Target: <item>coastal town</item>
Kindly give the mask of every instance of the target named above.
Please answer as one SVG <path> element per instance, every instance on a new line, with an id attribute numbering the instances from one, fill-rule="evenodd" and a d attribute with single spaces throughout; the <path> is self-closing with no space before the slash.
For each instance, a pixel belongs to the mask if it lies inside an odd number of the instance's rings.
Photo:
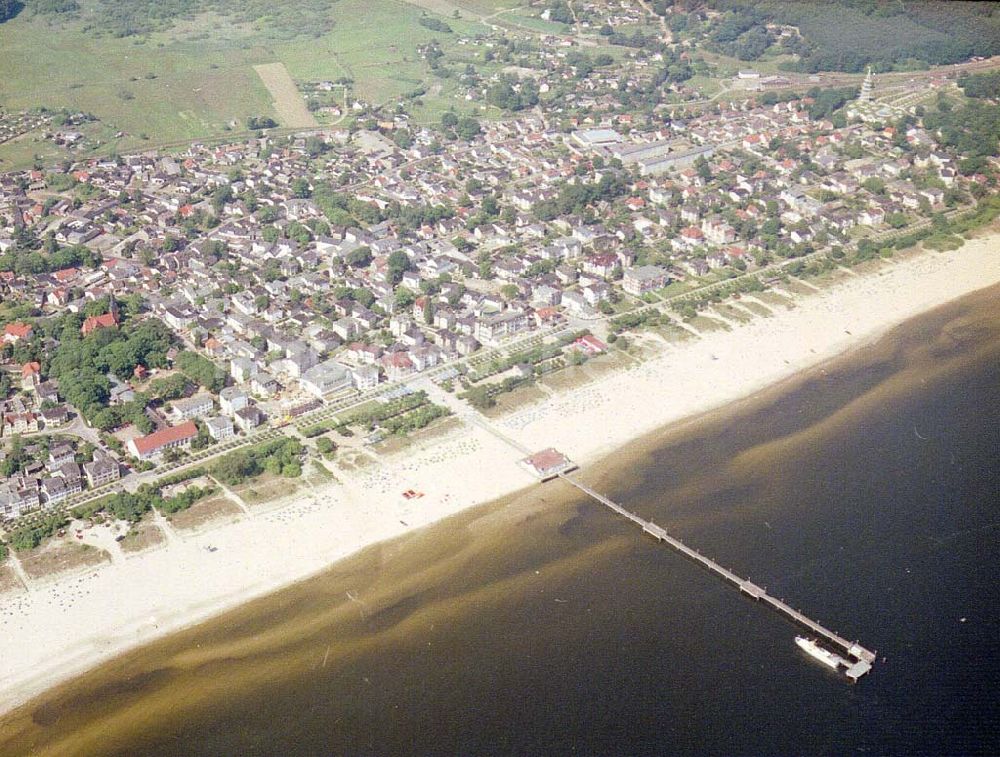
<path id="1" fill-rule="evenodd" d="M 278 0 L 0 0 L 0 232 L 0 637 L 0 754 L 184 753 L 784 753 L 964 751 L 927 746 L 987 743 L 975 697 L 958 713 L 921 693 L 984 675 L 990 522 L 1000 236 L 1000 4 L 924 0 Z M 917 712 L 918 726 L 901 733 L 891 725 Z M 924 601 L 947 583 L 948 601 Z"/>
<path id="2" fill-rule="evenodd" d="M 725 298 L 764 290 L 792 277 L 879 258 L 918 241 L 951 245 L 949 224 L 992 197 L 997 161 L 963 154 L 952 135 L 930 127 L 936 108 L 948 113 L 955 82 L 943 76 L 929 80 L 925 96 L 900 107 L 874 98 L 879 86 L 870 71 L 859 90 L 796 94 L 768 88 L 752 70 L 739 72 L 758 92 L 740 103 L 639 124 L 627 113 L 565 117 L 536 110 L 498 121 L 461 126 L 445 118 L 440 128 L 415 127 L 402 115 L 349 129 L 323 129 L 276 138 L 264 132 L 242 141 L 68 163 L 0 175 L 0 294 L 3 298 L 2 435 L 4 442 L 0 513 L 8 521 L 99 501 L 101 496 L 150 484 L 174 468 L 263 440 L 260 433 L 281 430 L 295 440 L 351 433 L 339 412 L 370 402 L 403 404 L 400 411 L 370 423 L 368 442 L 423 427 L 451 412 L 421 395 L 407 403 L 409 379 L 425 376 L 479 410 L 534 377 L 629 344 L 622 334 L 654 323 L 691 337 L 698 312 Z M 643 83 L 594 71 L 582 79 L 596 93 L 588 105 L 607 104 L 607 91 Z"/>

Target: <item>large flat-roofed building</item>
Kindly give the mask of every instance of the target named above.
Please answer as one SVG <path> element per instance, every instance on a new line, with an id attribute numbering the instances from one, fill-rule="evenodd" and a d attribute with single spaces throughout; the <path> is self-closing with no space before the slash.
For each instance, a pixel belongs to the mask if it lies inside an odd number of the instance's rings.
<path id="1" fill-rule="evenodd" d="M 307 370 L 299 379 L 302 388 L 321 399 L 325 396 L 334 392 L 352 386 L 352 378 L 346 367 L 333 360 L 328 360 Z"/>
<path id="2" fill-rule="evenodd" d="M 641 160 L 649 160 L 675 153 L 683 152 L 690 149 L 691 145 L 677 140 L 659 140 L 652 142 L 635 144 L 631 143 L 613 145 L 607 148 L 608 154 L 621 160 L 624 165 L 632 165 Z"/>
<path id="3" fill-rule="evenodd" d="M 586 129 L 574 131 L 571 136 L 572 141 L 578 146 L 586 148 L 594 148 L 618 143 L 623 141 L 623 135 L 612 129 Z"/>
<path id="4" fill-rule="evenodd" d="M 676 168 L 686 167 L 693 164 L 700 157 L 710 158 L 714 152 L 714 147 L 700 146 L 683 151 L 670 153 L 662 155 L 654 155 L 636 160 L 641 175 L 657 175 Z"/>

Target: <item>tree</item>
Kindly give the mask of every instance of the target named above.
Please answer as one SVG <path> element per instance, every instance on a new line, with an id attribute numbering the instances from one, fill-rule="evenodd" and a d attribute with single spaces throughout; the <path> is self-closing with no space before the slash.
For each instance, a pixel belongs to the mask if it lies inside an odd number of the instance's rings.
<path id="1" fill-rule="evenodd" d="M 403 273 L 411 269 L 411 262 L 408 256 L 404 252 L 397 250 L 390 254 L 387 263 L 387 271 L 390 282 L 395 285 L 401 281 Z"/>
<path id="2" fill-rule="evenodd" d="M 260 473 L 261 469 L 255 457 L 247 450 L 237 450 L 221 458 L 212 469 L 212 475 L 224 484 L 233 485 L 241 483 L 247 479 Z"/>
<path id="3" fill-rule="evenodd" d="M 230 202 L 233 198 L 232 186 L 228 184 L 223 184 L 216 188 L 212 196 L 212 204 L 216 214 L 221 214 L 226 203 Z"/>
<path id="4" fill-rule="evenodd" d="M 482 131 L 479 121 L 473 118 L 470 117 L 459 120 L 456 126 L 456 132 L 459 137 L 466 141 L 470 141 L 480 134 Z"/>
<path id="5" fill-rule="evenodd" d="M 277 122 L 272 119 L 273 118 L 262 116 L 251 116 L 246 120 L 247 129 L 251 131 L 256 131 L 266 129 L 274 128 L 278 126 Z"/>
<path id="6" fill-rule="evenodd" d="M 368 288 L 355 288 L 351 294 L 352 298 L 357 302 L 367 308 L 371 308 L 375 301 L 375 296 Z"/>
<path id="7" fill-rule="evenodd" d="M 300 176 L 292 181 L 291 188 L 292 193 L 295 198 L 304 199 L 312 196 L 312 191 L 308 179 Z"/>
<path id="8" fill-rule="evenodd" d="M 213 392 L 219 392 L 225 385 L 225 374 L 208 359 L 196 353 L 185 350 L 178 353 L 174 363 L 178 369 L 194 382 Z"/>
<path id="9" fill-rule="evenodd" d="M 479 259 L 478 264 L 478 271 L 479 277 L 485 280 L 491 280 L 494 276 L 493 268 L 491 259 L 487 256 Z"/>
<path id="10" fill-rule="evenodd" d="M 7 455 L 0 464 L 0 473 L 4 478 L 8 478 L 22 469 L 23 465 L 29 461 L 26 453 L 24 449 L 24 444 L 20 435 L 14 434 L 11 448 L 8 450 Z"/>
<path id="11" fill-rule="evenodd" d="M 880 195 L 885 193 L 885 182 L 881 179 L 877 177 L 871 177 L 862 182 L 862 185 L 866 190 L 874 194 L 878 194 Z"/>
<path id="12" fill-rule="evenodd" d="M 695 161 L 694 166 L 699 177 L 705 181 L 710 181 L 712 177 L 711 169 L 708 162 L 703 156 L 699 156 Z"/>
<path id="13" fill-rule="evenodd" d="M 372 253 L 370 247 L 366 246 L 361 246 L 352 251 L 346 256 L 345 261 L 351 268 L 365 268 L 369 266 L 372 260 Z"/>
<path id="14" fill-rule="evenodd" d="M 415 294 L 405 287 L 397 288 L 395 295 L 395 301 L 397 306 L 402 309 L 412 306 L 416 298 Z"/>

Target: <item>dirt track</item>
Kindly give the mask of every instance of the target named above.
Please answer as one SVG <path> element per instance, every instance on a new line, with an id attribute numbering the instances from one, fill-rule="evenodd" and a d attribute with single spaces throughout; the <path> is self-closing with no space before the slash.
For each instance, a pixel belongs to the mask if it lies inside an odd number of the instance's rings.
<path id="1" fill-rule="evenodd" d="M 295 84 L 283 63 L 275 63 L 255 65 L 254 69 L 270 93 L 274 101 L 274 107 L 283 126 L 291 128 L 300 128 L 315 127 L 319 125 L 315 118 L 308 110 Z"/>

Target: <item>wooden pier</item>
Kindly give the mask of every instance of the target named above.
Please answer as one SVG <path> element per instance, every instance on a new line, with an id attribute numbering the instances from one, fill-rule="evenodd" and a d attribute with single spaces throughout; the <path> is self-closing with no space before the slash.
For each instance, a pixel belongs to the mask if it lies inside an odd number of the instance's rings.
<path id="1" fill-rule="evenodd" d="M 664 528 L 633 513 L 565 473 L 558 473 L 559 477 L 617 513 L 640 526 L 643 532 L 668 545 L 731 583 L 744 593 L 755 599 L 765 603 L 844 651 L 850 658 L 846 675 L 854 681 L 869 672 L 876 658 L 876 654 L 857 643 L 848 640 L 804 615 L 781 600 L 768 594 L 766 590 L 748 579 L 744 579 L 688 546 L 668 533 Z"/>

